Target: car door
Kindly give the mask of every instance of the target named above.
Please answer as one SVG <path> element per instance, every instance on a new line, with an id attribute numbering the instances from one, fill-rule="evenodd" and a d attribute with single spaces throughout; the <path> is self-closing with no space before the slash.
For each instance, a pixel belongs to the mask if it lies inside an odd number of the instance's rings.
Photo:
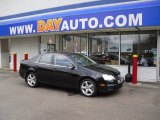
<path id="1" fill-rule="evenodd" d="M 56 54 L 54 58 L 55 58 L 54 73 L 53 77 L 56 79 L 56 83 L 61 86 L 69 87 L 73 87 L 76 86 L 78 74 L 77 73 L 77 69 L 70 70 L 72 69 L 70 67 L 69 69 L 69 64 L 73 64 L 67 56 L 59 54 Z"/>
<path id="2" fill-rule="evenodd" d="M 53 55 L 51 54 L 46 54 L 42 55 L 42 56 L 36 66 L 36 69 L 39 81 L 48 83 L 53 82 L 52 77 L 53 71 L 54 73 L 53 64 Z"/>

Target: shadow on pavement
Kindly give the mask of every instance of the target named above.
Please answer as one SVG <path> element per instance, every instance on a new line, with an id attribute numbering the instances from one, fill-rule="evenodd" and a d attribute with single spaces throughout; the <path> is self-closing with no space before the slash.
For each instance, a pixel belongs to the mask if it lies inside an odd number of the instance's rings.
<path id="1" fill-rule="evenodd" d="M 42 84 L 38 87 L 43 87 L 44 88 L 58 91 L 62 91 L 67 92 L 68 96 L 70 96 L 81 95 L 80 91 L 79 91 L 75 89 L 67 88 L 59 87 L 52 85 L 44 84 Z M 118 91 L 103 93 L 99 93 L 94 97 L 108 97 L 115 96 L 120 93 L 120 90 L 116 90 Z"/>
<path id="2" fill-rule="evenodd" d="M 115 91 L 103 93 L 99 93 L 98 96 L 99 97 L 110 97 L 115 96 L 121 93 L 121 91 L 119 90 L 117 90 Z"/>
<path id="3" fill-rule="evenodd" d="M 65 92 L 69 95 L 67 96 L 70 96 L 81 95 L 80 91 L 75 89 L 69 88 L 59 87 L 54 85 L 44 84 L 41 83 L 38 87 L 39 88 L 43 88 L 56 91 Z M 101 97 L 99 98 L 104 97 L 108 97 L 115 96 L 120 93 L 120 90 L 116 90 L 118 91 L 103 93 L 99 93 L 94 97 Z M 25 82 L 21 82 L 21 86 L 22 85 L 25 87 L 29 87 Z"/>
<path id="4" fill-rule="evenodd" d="M 62 91 L 67 92 L 68 96 L 74 96 L 80 94 L 78 90 L 73 89 L 69 88 L 60 87 L 53 85 L 44 84 L 40 84 L 40 86 L 38 87 L 49 89 L 58 91 Z"/>

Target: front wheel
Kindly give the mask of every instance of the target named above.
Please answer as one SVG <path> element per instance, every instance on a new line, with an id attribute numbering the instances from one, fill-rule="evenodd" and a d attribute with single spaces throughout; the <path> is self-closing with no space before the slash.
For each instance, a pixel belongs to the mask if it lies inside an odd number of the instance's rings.
<path id="1" fill-rule="evenodd" d="M 38 81 L 36 76 L 35 73 L 31 72 L 27 75 L 26 80 L 26 81 L 30 88 L 31 87 L 37 87 L 38 85 Z"/>
<path id="2" fill-rule="evenodd" d="M 97 87 L 94 81 L 93 81 L 89 79 L 85 79 L 81 82 L 80 86 L 80 90 L 82 94 L 83 95 L 89 97 L 95 96 L 97 93 Z"/>

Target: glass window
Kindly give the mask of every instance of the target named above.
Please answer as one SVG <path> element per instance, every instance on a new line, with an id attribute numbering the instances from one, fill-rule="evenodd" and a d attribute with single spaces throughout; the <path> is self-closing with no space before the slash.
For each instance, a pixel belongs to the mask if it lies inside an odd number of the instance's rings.
<path id="1" fill-rule="evenodd" d="M 155 32 L 144 32 L 146 33 L 141 33 L 140 36 L 140 42 L 139 57 L 139 64 L 140 66 L 151 67 L 155 67 L 157 62 L 157 37 Z"/>
<path id="2" fill-rule="evenodd" d="M 138 61 L 138 65 L 141 66 L 148 67 L 152 67 L 156 66 L 157 54 L 157 41 L 156 32 L 152 31 L 141 31 L 140 33 L 138 32 L 123 32 L 121 35 L 121 64 L 127 64 L 128 61 L 131 61 L 132 63 L 132 56 L 133 54 L 137 54 L 139 56 Z"/>
<path id="3" fill-rule="evenodd" d="M 81 45 L 80 50 L 82 55 L 88 56 L 87 55 L 87 35 L 86 34 L 82 34 L 80 35 Z"/>
<path id="4" fill-rule="evenodd" d="M 55 55 L 55 63 L 56 65 L 68 67 L 71 62 L 66 56 L 62 55 Z"/>
<path id="5" fill-rule="evenodd" d="M 56 40 L 55 35 L 44 35 L 41 37 L 40 48 L 40 53 L 42 54 L 48 52 L 50 52 L 51 50 L 51 52 L 55 51 L 56 44 Z"/>
<path id="6" fill-rule="evenodd" d="M 74 50 L 73 37 L 72 35 L 63 35 L 63 52 L 73 52 Z"/>
<path id="7" fill-rule="evenodd" d="M 97 33 L 95 34 L 90 34 L 89 38 L 90 44 L 90 49 L 89 47 L 90 52 L 89 56 L 94 60 L 99 63 L 104 64 L 110 64 L 117 65 L 119 60 L 119 41 L 120 41 L 118 33 L 113 34 L 107 33 Z"/>
<path id="8" fill-rule="evenodd" d="M 56 35 L 56 41 L 55 42 L 56 46 L 56 50 L 54 51 L 58 52 L 62 52 L 62 35 Z"/>
<path id="9" fill-rule="evenodd" d="M 69 52 L 80 53 L 86 55 L 87 55 L 87 34 L 75 34 L 71 35 L 63 35 L 63 52 Z"/>
<path id="10" fill-rule="evenodd" d="M 126 32 L 122 33 L 121 34 L 121 53 L 120 64 L 123 65 L 127 65 L 129 60 L 130 61 L 131 61 L 133 53 L 134 54 L 139 54 L 140 45 L 139 42 L 139 34 L 135 32 L 130 33 Z"/>
<path id="11" fill-rule="evenodd" d="M 42 56 L 40 60 L 40 64 L 41 63 L 51 64 L 52 56 L 51 54 L 46 54 Z"/>
<path id="12" fill-rule="evenodd" d="M 80 36 L 74 36 L 74 45 L 73 48 L 74 46 L 73 50 L 74 48 L 74 53 L 80 53 Z"/>

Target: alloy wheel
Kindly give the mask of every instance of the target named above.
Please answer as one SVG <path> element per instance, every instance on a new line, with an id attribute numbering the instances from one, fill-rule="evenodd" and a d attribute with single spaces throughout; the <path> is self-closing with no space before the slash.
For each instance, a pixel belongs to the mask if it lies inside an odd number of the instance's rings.
<path id="1" fill-rule="evenodd" d="M 35 74 L 33 73 L 29 73 L 27 77 L 27 82 L 30 87 L 35 87 L 37 84 L 37 79 Z"/>
<path id="2" fill-rule="evenodd" d="M 82 94 L 89 97 L 89 96 L 93 96 L 96 92 L 96 87 L 94 83 L 95 82 L 93 82 L 89 80 L 86 80 L 82 82 L 81 85 L 81 90 Z"/>

